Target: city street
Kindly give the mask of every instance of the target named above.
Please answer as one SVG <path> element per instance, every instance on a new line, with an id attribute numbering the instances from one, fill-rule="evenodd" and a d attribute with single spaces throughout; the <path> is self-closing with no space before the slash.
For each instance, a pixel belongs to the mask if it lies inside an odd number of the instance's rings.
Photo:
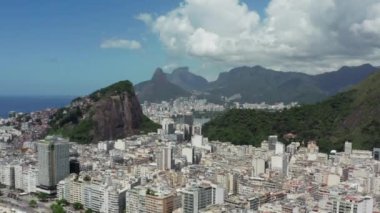
<path id="1" fill-rule="evenodd" d="M 0 190 L 4 193 L 3 194 L 0 198 L 0 205 L 6 207 L 12 208 L 25 212 L 37 212 L 35 213 L 49 212 L 50 210 L 50 205 L 54 202 L 50 201 L 45 203 L 38 201 L 38 197 L 28 194 L 29 195 L 18 196 L 17 198 L 12 196 L 8 197 L 8 195 L 14 194 L 18 194 L 16 192 L 7 188 L 5 188 Z M 37 207 L 35 208 L 30 207 L 29 204 L 30 200 L 36 200 L 37 202 Z"/>

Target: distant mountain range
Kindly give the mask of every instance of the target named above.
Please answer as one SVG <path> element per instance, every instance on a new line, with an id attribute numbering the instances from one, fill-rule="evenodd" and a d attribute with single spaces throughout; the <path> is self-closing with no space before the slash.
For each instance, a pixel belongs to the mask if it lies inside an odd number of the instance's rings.
<path id="1" fill-rule="evenodd" d="M 371 149 L 375 147 L 380 147 L 380 72 L 377 72 L 370 75 L 367 79 L 355 86 L 350 90 L 338 94 L 323 101 L 316 104 L 305 105 L 280 112 L 272 112 L 256 110 L 231 110 L 205 124 L 201 132 L 211 140 L 216 140 L 233 142 L 235 144 L 250 144 L 259 146 L 260 142 L 270 135 L 276 134 L 280 136 L 281 140 L 285 142 L 291 142 L 288 137 L 289 133 L 296 137 L 292 140 L 301 141 L 316 140 L 322 151 L 327 152 L 333 149 L 342 150 L 345 141 L 349 141 L 353 142 L 353 147 L 359 149 Z M 347 68 L 343 68 L 340 72 L 344 71 Z"/>
<path id="2" fill-rule="evenodd" d="M 154 102 L 160 102 L 163 100 L 167 100 L 174 99 L 178 97 L 184 97 L 189 96 L 192 94 L 185 89 L 169 81 L 167 75 L 161 70 L 163 69 L 157 68 L 151 80 L 145 81 L 138 84 L 134 86 L 137 95 L 141 103 L 145 101 Z"/>
<path id="3" fill-rule="evenodd" d="M 227 72 L 222 72 L 215 81 L 209 82 L 204 78 L 198 75 L 191 73 L 187 67 L 176 68 L 172 73 L 165 73 L 158 69 L 151 80 L 140 83 L 135 86 L 140 101 L 158 102 L 165 100 L 173 99 L 180 96 L 189 96 L 196 91 L 199 96 L 213 102 L 222 101 L 221 97 L 233 99 L 240 102 L 265 102 L 269 103 L 297 101 L 301 103 L 312 103 L 320 101 L 341 91 L 344 91 L 363 80 L 378 69 L 369 64 L 364 64 L 360 66 L 350 67 L 345 66 L 336 71 L 323 73 L 318 75 L 310 75 L 298 72 L 285 72 L 268 69 L 260 66 L 248 67 L 246 66 L 234 68 Z"/>
<path id="4" fill-rule="evenodd" d="M 192 90 L 202 91 L 208 88 L 208 83 L 209 83 L 206 79 L 201 76 L 194 74 L 190 72 L 188 67 L 179 67 L 181 68 L 174 69 L 172 73 L 168 74 L 166 74 L 168 80 L 172 83 L 188 91 L 194 91 Z"/>

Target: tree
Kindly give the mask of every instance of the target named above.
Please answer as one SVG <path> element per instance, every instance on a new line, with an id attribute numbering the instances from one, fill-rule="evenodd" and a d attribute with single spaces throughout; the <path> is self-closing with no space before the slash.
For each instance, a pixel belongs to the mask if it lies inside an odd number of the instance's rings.
<path id="1" fill-rule="evenodd" d="M 48 198 L 48 194 L 41 192 L 37 194 L 38 199 L 42 202 L 47 202 Z"/>
<path id="2" fill-rule="evenodd" d="M 50 206 L 50 207 L 53 213 L 64 213 L 66 212 L 62 206 L 57 203 L 55 203 Z"/>
<path id="3" fill-rule="evenodd" d="M 92 213 L 94 212 L 90 209 L 88 209 L 84 212 L 87 213 Z"/>
<path id="4" fill-rule="evenodd" d="M 56 201 L 57 203 L 58 204 L 63 206 L 67 206 L 69 204 L 67 200 L 65 199 L 61 199 Z"/>
<path id="5" fill-rule="evenodd" d="M 88 182 L 89 181 L 91 180 L 91 177 L 88 175 L 86 175 L 83 180 Z"/>
<path id="6" fill-rule="evenodd" d="M 37 201 L 35 200 L 30 200 L 29 202 L 29 206 L 33 208 L 36 208 L 37 206 Z"/>
<path id="7" fill-rule="evenodd" d="M 77 202 L 73 204 L 73 208 L 76 210 L 80 210 L 83 209 L 83 205 L 81 203 Z"/>

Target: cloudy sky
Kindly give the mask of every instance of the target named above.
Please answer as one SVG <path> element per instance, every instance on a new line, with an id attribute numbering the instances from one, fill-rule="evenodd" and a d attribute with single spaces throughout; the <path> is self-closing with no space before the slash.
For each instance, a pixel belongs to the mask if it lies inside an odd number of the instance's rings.
<path id="1" fill-rule="evenodd" d="M 270 68 L 286 71 L 297 71 L 313 74 L 334 70 L 344 65 L 359 65 L 365 63 L 379 65 L 380 53 L 380 0 L 204 0 L 112 0 L 108 1 L 88 0 L 43 1 L 15 0 L 4 0 L 0 5 L 0 95 L 82 95 L 119 80 L 128 79 L 135 83 L 149 79 L 156 67 L 161 67 L 168 71 L 178 66 L 189 66 L 192 71 L 213 80 L 221 72 L 237 66 L 246 65 L 260 65 Z"/>

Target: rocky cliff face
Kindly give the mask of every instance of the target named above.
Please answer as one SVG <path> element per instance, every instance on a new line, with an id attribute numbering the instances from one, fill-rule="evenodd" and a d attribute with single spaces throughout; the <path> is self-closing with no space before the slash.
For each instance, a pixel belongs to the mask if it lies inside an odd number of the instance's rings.
<path id="1" fill-rule="evenodd" d="M 134 133 L 138 130 L 141 125 L 143 121 L 143 114 L 139 103 L 136 96 L 125 93 L 115 96 L 113 96 L 102 99 L 94 104 L 93 109 L 95 113 L 92 117 L 92 119 L 95 123 L 94 140 L 98 141 L 101 140 L 122 138 Z"/>
<path id="2" fill-rule="evenodd" d="M 52 128 L 52 133 L 57 134 L 61 134 L 64 136 L 69 137 L 71 141 L 85 143 L 96 141 L 109 140 L 113 140 L 126 137 L 144 131 L 155 131 L 158 126 L 144 116 L 139 102 L 134 92 L 132 84 L 128 81 L 122 81 L 97 91 L 88 96 L 73 100 L 70 106 L 59 110 L 52 118 L 50 124 Z"/>

